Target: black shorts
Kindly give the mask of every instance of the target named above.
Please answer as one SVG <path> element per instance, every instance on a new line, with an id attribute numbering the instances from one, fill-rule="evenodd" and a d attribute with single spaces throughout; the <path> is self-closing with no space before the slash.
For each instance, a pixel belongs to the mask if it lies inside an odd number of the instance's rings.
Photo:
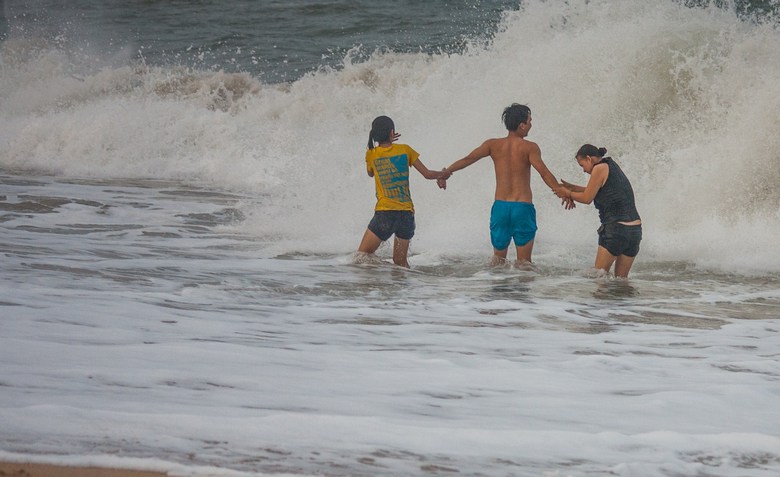
<path id="1" fill-rule="evenodd" d="M 386 210 L 388 211 L 376 211 L 367 228 L 376 235 L 384 242 L 394 234 L 400 239 L 409 240 L 414 236 L 415 228 L 414 212 L 409 211 Z"/>
<path id="2" fill-rule="evenodd" d="M 642 229 L 641 224 L 630 226 L 618 223 L 609 223 L 601 226 L 598 231 L 599 238 L 598 244 L 606 249 L 611 255 L 616 256 L 624 255 L 630 257 L 635 257 L 639 251 L 639 246 L 642 239 Z"/>

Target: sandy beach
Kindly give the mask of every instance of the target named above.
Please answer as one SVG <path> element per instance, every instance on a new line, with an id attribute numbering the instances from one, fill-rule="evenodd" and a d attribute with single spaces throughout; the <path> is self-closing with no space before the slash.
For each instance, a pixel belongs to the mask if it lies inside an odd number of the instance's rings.
<path id="1" fill-rule="evenodd" d="M 42 464 L 0 462 L 0 477 L 165 477 L 169 474 L 149 471 L 139 471 L 123 469 L 115 469 L 92 467 L 65 466 Z"/>

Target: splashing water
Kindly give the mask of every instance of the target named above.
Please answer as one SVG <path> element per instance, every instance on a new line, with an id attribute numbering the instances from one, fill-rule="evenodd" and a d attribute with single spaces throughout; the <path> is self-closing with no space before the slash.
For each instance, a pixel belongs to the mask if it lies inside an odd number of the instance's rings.
<path id="1" fill-rule="evenodd" d="M 507 11 L 490 42 L 476 41 L 457 54 L 377 52 L 360 61 L 354 49 L 338 68 L 326 67 L 289 83 L 267 84 L 248 74 L 131 64 L 84 72 L 62 50 L 10 39 L 2 44 L 0 166 L 10 170 L 34 170 L 76 177 L 143 178 L 189 181 L 257 194 L 259 201 L 244 204 L 247 220 L 234 226 L 258 235 L 278 237 L 277 251 L 347 252 L 354 247 L 371 214 L 374 187 L 363 171 L 363 147 L 371 119 L 380 113 L 393 116 L 404 141 L 416 148 L 428 167 L 439 168 L 466 154 L 486 138 L 504 135 L 499 113 L 512 101 L 530 104 L 535 120 L 530 139 L 537 142 L 552 173 L 578 184 L 586 181 L 571 156 L 584 141 L 607 147 L 632 180 L 646 232 L 642 255 L 659 260 L 683 260 L 715 268 L 778 271 L 780 263 L 772 238 L 778 233 L 778 195 L 772 191 L 780 175 L 778 127 L 780 123 L 780 34 L 773 24 L 746 22 L 727 9 L 687 8 L 674 2 L 635 2 L 526 2 L 519 10 Z M 411 181 L 420 226 L 412 248 L 415 253 L 489 253 L 485 225 L 494 181 L 487 161 L 457 175 L 445 193 L 415 176 Z M 596 213 L 586 206 L 564 213 L 539 180 L 533 180 L 540 219 L 539 252 L 554 257 L 595 239 Z"/>

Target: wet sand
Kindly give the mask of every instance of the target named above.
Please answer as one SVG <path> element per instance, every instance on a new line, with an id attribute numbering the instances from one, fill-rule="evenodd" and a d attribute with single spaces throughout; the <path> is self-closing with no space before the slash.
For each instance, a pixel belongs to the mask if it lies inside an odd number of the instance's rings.
<path id="1" fill-rule="evenodd" d="M 18 463 L 0 462 L 0 477 L 167 477 L 168 474 L 159 472 L 91 467 L 63 466 L 57 465 L 40 464 Z"/>

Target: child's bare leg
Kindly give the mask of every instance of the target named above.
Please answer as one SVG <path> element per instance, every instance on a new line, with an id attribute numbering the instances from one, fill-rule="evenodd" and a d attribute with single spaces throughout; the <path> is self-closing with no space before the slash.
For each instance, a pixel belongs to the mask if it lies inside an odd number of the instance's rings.
<path id="1" fill-rule="evenodd" d="M 373 253 L 378 249 L 382 242 L 381 239 L 372 232 L 367 229 L 358 248 L 353 257 L 353 263 L 357 264 L 366 263 L 379 263 L 380 261 Z"/>
<path id="2" fill-rule="evenodd" d="M 359 246 L 358 251 L 363 253 L 372 254 L 378 249 L 382 242 L 382 240 L 371 231 L 367 229 L 365 232 L 361 242 Z"/>
<path id="3" fill-rule="evenodd" d="M 393 253 L 393 262 L 397 265 L 405 267 L 410 268 L 407 258 L 408 256 L 408 251 L 410 243 L 410 240 L 402 239 L 395 237 Z"/>

